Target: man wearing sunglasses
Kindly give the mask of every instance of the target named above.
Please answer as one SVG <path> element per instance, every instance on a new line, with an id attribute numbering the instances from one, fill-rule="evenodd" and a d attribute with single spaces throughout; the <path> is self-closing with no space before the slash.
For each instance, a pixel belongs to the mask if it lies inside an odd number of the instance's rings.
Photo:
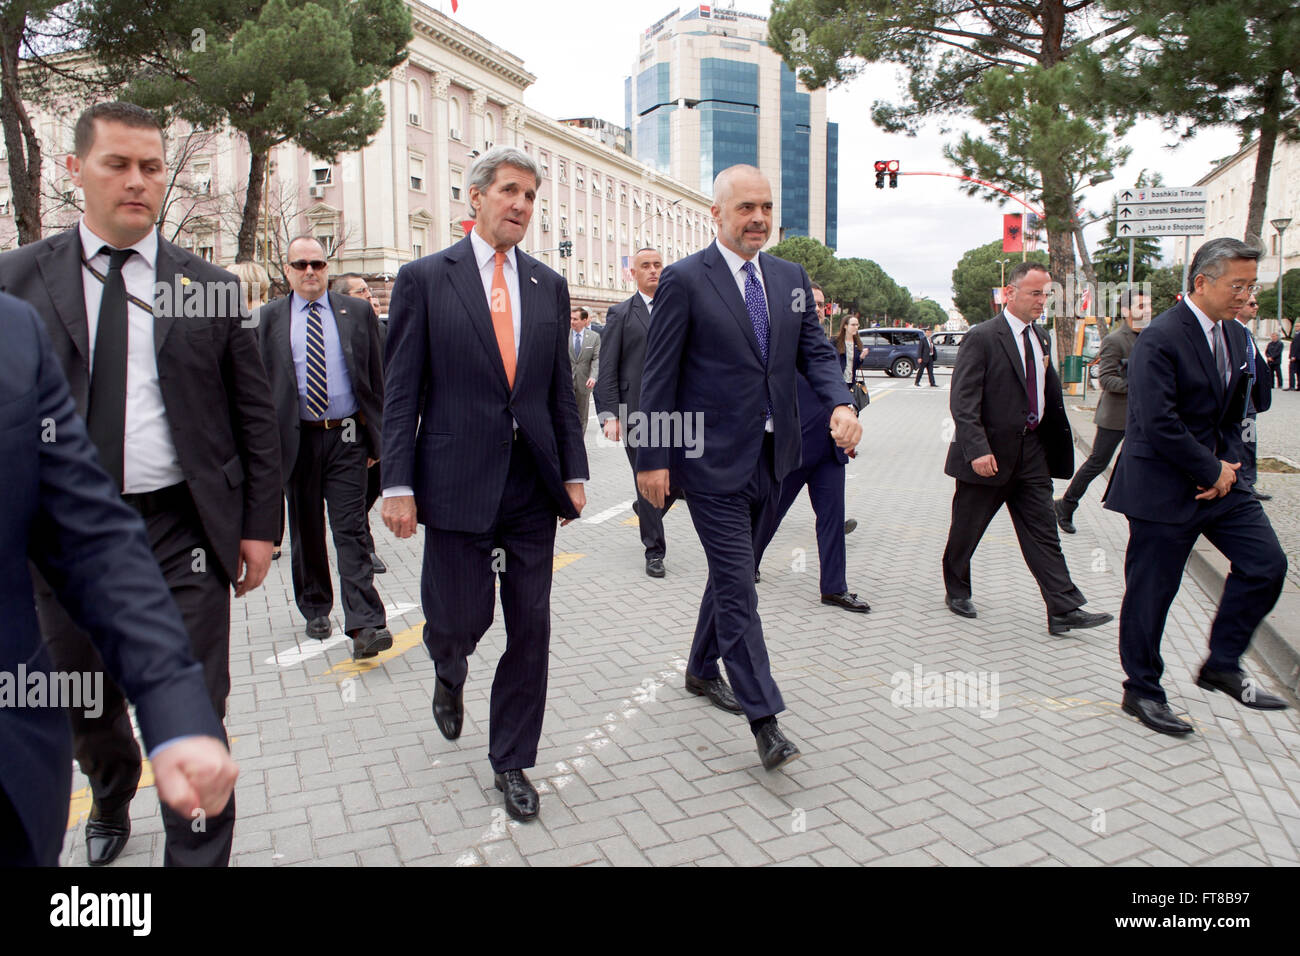
<path id="1" fill-rule="evenodd" d="M 373 584 L 374 570 L 366 527 L 365 500 L 368 468 L 380 457 L 384 372 L 378 327 L 365 300 L 328 291 L 328 265 L 324 248 L 313 236 L 299 236 L 289 243 L 286 273 L 292 293 L 264 306 L 258 334 L 279 422 L 291 546 L 291 567 L 296 604 L 307 621 L 306 636 L 322 641 L 330 636 L 333 595 L 325 536 L 325 503 L 338 559 L 345 632 L 353 641 L 353 658 L 372 657 L 392 646 L 384 606 Z"/>

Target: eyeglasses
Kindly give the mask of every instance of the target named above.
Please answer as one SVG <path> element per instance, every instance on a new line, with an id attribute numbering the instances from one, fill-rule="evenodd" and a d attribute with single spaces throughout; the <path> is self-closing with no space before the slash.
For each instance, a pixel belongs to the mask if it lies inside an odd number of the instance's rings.
<path id="1" fill-rule="evenodd" d="M 1246 284 L 1241 282 L 1230 284 L 1229 288 L 1234 295 L 1238 295 L 1243 292 L 1247 292 L 1254 295 L 1261 291 L 1262 287 L 1259 283 Z M 1216 279 L 1211 281 L 1218 281 Z"/>
<path id="2" fill-rule="evenodd" d="M 296 260 L 288 263 L 289 266 L 296 271 L 303 271 L 310 267 L 318 272 L 323 271 L 327 268 L 328 263 L 323 260 Z"/>

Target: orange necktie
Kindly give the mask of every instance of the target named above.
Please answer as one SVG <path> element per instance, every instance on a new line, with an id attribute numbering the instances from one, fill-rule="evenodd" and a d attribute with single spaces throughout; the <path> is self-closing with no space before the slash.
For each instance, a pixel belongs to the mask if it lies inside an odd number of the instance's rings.
<path id="1" fill-rule="evenodd" d="M 509 386 L 513 388 L 516 369 L 512 312 L 509 294 L 504 274 L 505 253 L 496 252 L 490 304 L 494 328 Z"/>

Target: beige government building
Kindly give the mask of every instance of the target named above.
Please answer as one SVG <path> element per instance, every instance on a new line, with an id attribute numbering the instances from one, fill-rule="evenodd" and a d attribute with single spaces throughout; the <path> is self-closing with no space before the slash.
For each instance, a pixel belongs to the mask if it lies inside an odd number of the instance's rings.
<path id="1" fill-rule="evenodd" d="M 381 85 L 386 121 L 370 146 L 327 164 L 289 142 L 273 150 L 258 256 L 269 244 L 276 259 L 276 241 L 303 231 L 317 236 L 331 255 L 331 273 L 358 272 L 372 279 L 383 300 L 399 267 L 412 259 L 449 246 L 464 236 L 461 223 L 468 215 L 466 176 L 475 157 L 497 144 L 522 148 L 538 162 L 544 175 L 524 249 L 567 276 L 573 301 L 603 311 L 635 290 L 626 268 L 637 249 L 649 245 L 661 250 L 666 264 L 699 250 L 715 238 L 709 196 L 631 158 L 626 130 L 593 118 L 557 121 L 523 105 L 523 92 L 535 79 L 521 59 L 437 11 L 409 0 L 414 32 L 408 59 Z M 201 133 L 187 140 L 186 130 L 169 130 L 169 154 L 190 149 L 165 208 L 162 235 L 222 265 L 231 264 L 249 159 L 241 137 Z M 47 234 L 76 222 L 79 198 L 62 167 L 81 102 L 61 109 L 29 104 L 45 153 L 43 220 Z M 0 178 L 0 249 L 14 248 L 16 232 L 6 177 Z M 561 260 L 557 249 L 564 240 L 572 242 L 572 257 Z M 0 176 L 7 164 L 0 153 Z"/>

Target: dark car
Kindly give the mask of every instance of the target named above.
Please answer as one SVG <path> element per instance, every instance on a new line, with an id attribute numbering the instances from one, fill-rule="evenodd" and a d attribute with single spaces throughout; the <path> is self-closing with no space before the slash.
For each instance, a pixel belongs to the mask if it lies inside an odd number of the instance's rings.
<path id="1" fill-rule="evenodd" d="M 934 366 L 939 367 L 954 367 L 956 362 L 958 349 L 966 333 L 965 331 L 937 331 L 932 334 L 931 341 L 935 351 Z"/>
<path id="2" fill-rule="evenodd" d="M 919 358 L 919 343 L 924 334 L 923 330 L 911 328 L 869 328 L 859 333 L 863 346 L 868 350 L 861 366 L 867 369 L 884 370 L 887 375 L 907 377 L 915 371 Z"/>

